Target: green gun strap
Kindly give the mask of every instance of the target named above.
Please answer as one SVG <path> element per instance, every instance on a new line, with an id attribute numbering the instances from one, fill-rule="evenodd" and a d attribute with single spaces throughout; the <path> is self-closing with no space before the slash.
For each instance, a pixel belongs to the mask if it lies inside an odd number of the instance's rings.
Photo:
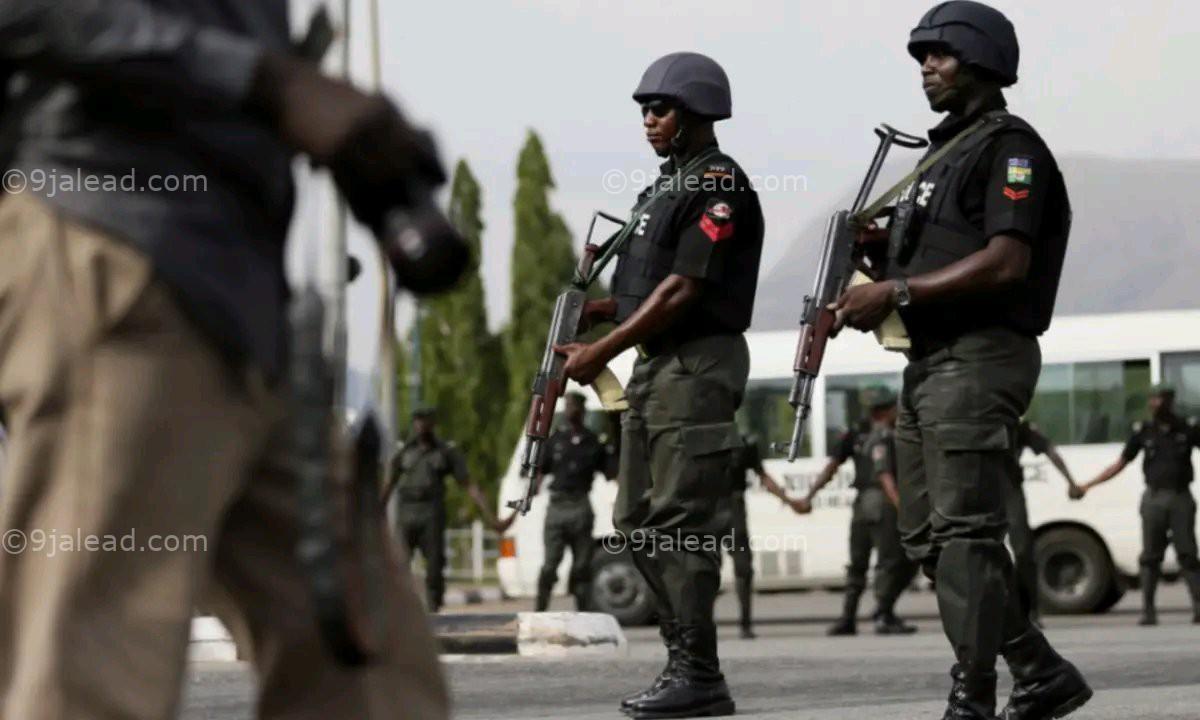
<path id="1" fill-rule="evenodd" d="M 585 289 L 592 284 L 615 255 L 619 253 L 636 227 L 635 219 L 665 193 L 664 188 L 668 188 L 695 170 L 699 166 L 718 153 L 718 150 L 711 150 L 694 158 L 677 171 L 672 179 L 664 183 L 657 183 L 650 195 L 631 210 L 629 222 L 619 231 L 602 245 L 597 259 L 594 263 L 591 272 L 587 278 L 575 277 L 574 284 L 581 289 Z"/>
<path id="2" fill-rule="evenodd" d="M 935 152 L 929 155 L 911 172 L 877 198 L 871 205 L 853 216 L 852 221 L 855 225 L 864 226 L 871 222 L 898 194 L 927 171 L 931 167 L 943 158 L 962 141 L 984 127 L 990 118 L 985 116 L 962 131 Z"/>

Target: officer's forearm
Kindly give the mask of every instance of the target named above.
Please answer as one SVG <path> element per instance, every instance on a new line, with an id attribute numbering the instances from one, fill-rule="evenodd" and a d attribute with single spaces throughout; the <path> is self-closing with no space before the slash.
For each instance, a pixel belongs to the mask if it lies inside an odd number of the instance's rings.
<path id="1" fill-rule="evenodd" d="M 811 502 L 821 489 L 831 481 L 839 465 L 836 461 L 830 460 L 827 464 L 821 471 L 806 495 L 806 499 Z"/>
<path id="2" fill-rule="evenodd" d="M 787 503 L 788 497 L 786 492 L 783 488 L 770 474 L 764 471 L 759 473 L 759 477 L 765 489 L 771 494 L 783 501 Z"/>
<path id="3" fill-rule="evenodd" d="M 1097 486 L 1110 480 L 1122 471 L 1128 463 L 1122 458 L 1108 467 L 1103 471 L 1094 479 L 1082 487 L 1086 489 Z"/>
<path id="4" fill-rule="evenodd" d="M 625 350 L 653 337 L 671 326 L 684 310 L 699 298 L 701 290 L 701 280 L 673 274 L 662 281 L 650 296 L 631 316 L 603 338 L 595 343 L 596 348 L 608 359 L 615 357 Z"/>
<path id="5" fill-rule="evenodd" d="M 1050 448 L 1046 453 L 1048 458 L 1063 476 L 1067 481 L 1069 485 L 1076 485 L 1075 481 L 1072 476 L 1063 459 L 1056 449 Z"/>
<path id="6" fill-rule="evenodd" d="M 910 278 L 908 284 L 912 305 L 918 305 L 967 297 L 987 296 L 1025 278 L 1030 264 L 1031 253 L 1029 245 L 1016 238 L 1005 235 L 997 235 L 992 237 L 986 247 L 958 261 L 932 272 Z"/>

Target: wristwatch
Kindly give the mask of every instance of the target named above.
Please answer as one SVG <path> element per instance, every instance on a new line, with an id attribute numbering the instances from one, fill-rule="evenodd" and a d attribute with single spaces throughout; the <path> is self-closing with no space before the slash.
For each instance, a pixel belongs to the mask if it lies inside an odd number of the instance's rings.
<path id="1" fill-rule="evenodd" d="M 906 279 L 895 279 L 893 282 L 893 298 L 896 306 L 901 308 L 906 307 L 911 304 L 911 296 Z"/>

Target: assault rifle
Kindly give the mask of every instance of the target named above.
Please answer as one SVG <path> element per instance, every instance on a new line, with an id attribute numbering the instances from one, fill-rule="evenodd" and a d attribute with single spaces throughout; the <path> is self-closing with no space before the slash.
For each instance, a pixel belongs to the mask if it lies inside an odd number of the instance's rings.
<path id="1" fill-rule="evenodd" d="M 915 149 L 923 148 L 929 143 L 922 138 L 903 133 L 883 123 L 873 131 L 879 138 L 879 143 L 865 178 L 851 207 L 834 213 L 826 226 L 824 243 L 812 292 L 804 298 L 797 349 L 793 367 L 794 377 L 788 401 L 795 411 L 795 421 L 788 449 L 788 459 L 793 462 L 799 454 L 805 424 L 810 414 L 813 390 L 822 364 L 825 348 L 836 319 L 834 311 L 829 308 L 855 280 L 855 271 L 862 254 L 858 241 L 859 232 L 869 224 L 900 187 L 894 187 L 864 211 L 865 204 L 892 145 Z M 903 326 L 898 316 L 894 314 L 885 323 L 886 327 L 880 336 L 881 344 L 899 346 L 905 341 L 898 339 L 889 341 L 884 338 L 903 335 Z M 857 281 L 870 281 L 860 274 Z"/>

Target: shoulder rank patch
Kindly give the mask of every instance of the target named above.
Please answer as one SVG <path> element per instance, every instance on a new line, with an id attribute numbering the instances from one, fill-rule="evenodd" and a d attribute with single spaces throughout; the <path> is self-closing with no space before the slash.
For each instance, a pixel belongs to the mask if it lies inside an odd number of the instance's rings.
<path id="1" fill-rule="evenodd" d="M 702 232 L 714 243 L 732 236 L 734 229 L 734 224 L 732 218 L 734 208 L 726 202 L 718 198 L 711 198 L 708 202 L 707 207 L 700 221 L 699 226 Z"/>
<path id="2" fill-rule="evenodd" d="M 886 456 L 887 450 L 885 446 L 881 444 L 877 444 L 872 452 L 872 456 L 875 461 L 879 461 L 883 460 Z"/>
<path id="3" fill-rule="evenodd" d="M 733 173 L 731 167 L 725 164 L 718 163 L 707 166 L 703 174 L 705 178 L 717 178 L 732 177 Z"/>
<path id="4" fill-rule="evenodd" d="M 1022 200 L 1028 198 L 1030 193 L 1029 189 L 1024 189 L 1018 190 L 1010 186 L 1005 186 L 1003 189 L 1004 196 L 1014 201 Z"/>
<path id="5" fill-rule="evenodd" d="M 1141 432 L 1144 426 L 1143 422 L 1137 421 L 1132 424 L 1132 432 L 1136 434 Z"/>
<path id="6" fill-rule="evenodd" d="M 1018 185 L 1022 184 L 1027 185 L 1031 184 L 1032 178 L 1032 170 L 1030 158 L 1024 157 L 1012 157 L 1008 159 L 1007 168 L 1007 177 L 1006 181 L 1008 185 Z"/>

